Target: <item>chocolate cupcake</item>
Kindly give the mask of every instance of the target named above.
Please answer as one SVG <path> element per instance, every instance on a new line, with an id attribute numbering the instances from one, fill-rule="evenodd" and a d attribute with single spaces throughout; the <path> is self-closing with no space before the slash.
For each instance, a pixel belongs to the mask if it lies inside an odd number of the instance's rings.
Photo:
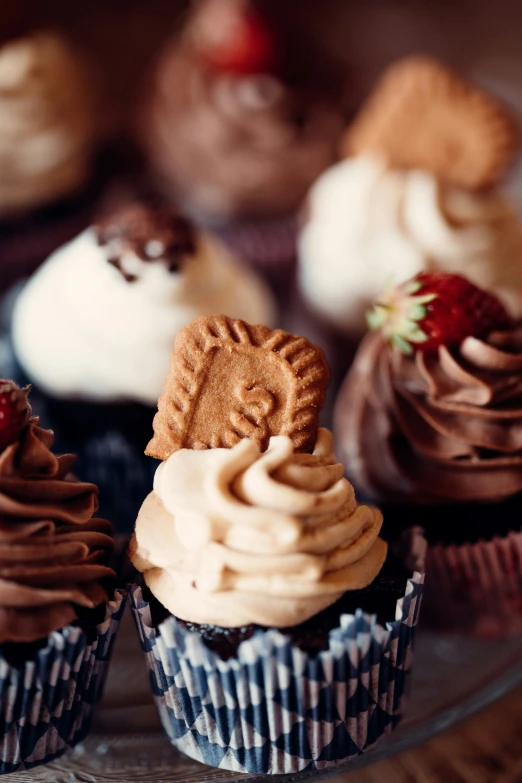
<path id="1" fill-rule="evenodd" d="M 519 260 L 522 249 L 522 231 L 516 208 L 502 192 L 502 176 L 516 155 L 518 131 L 511 116 L 495 99 L 470 85 L 444 65 L 428 57 L 417 56 L 398 61 L 383 75 L 343 138 L 343 160 L 322 173 L 308 195 L 308 207 L 298 242 L 298 273 L 300 292 L 317 318 L 346 340 L 360 340 L 365 330 L 365 314 L 388 278 L 396 285 L 422 272 L 450 272 L 468 277 L 475 284 L 493 290 L 514 315 L 522 317 L 522 275 Z"/>
<path id="2" fill-rule="evenodd" d="M 75 460 L 72 455 L 56 456 L 51 452 L 53 433 L 40 427 L 38 418 L 31 417 L 26 390 L 21 390 L 10 381 L 0 380 L 0 671 L 1 699 L 0 742 L 0 774 L 28 769 L 51 760 L 81 740 L 88 730 L 95 705 L 100 696 L 117 627 L 123 611 L 123 592 L 114 590 L 116 574 L 108 564 L 113 551 L 112 524 L 94 516 L 98 506 L 98 490 L 96 486 L 78 481 L 70 472 Z"/>
<path id="3" fill-rule="evenodd" d="M 163 460 L 155 475 L 153 492 L 143 502 L 129 554 L 145 583 L 132 588 L 134 611 L 163 725 L 172 743 L 194 758 L 217 767 L 258 774 L 292 772 L 327 767 L 360 754 L 396 725 L 400 716 L 422 586 L 422 542 L 408 540 L 408 557 L 399 560 L 380 536 L 382 516 L 377 508 L 357 504 L 353 490 L 333 453 L 331 432 L 318 428 L 318 415 L 324 401 L 329 374 L 322 352 L 302 338 L 223 317 L 199 318 L 178 336 L 148 453 Z M 291 727 L 281 724 L 281 704 L 289 704 L 296 718 Z M 177 672 L 174 682 L 165 674 Z"/>
<path id="4" fill-rule="evenodd" d="M 88 225 L 93 202 L 100 185 L 95 156 L 105 130 L 99 119 L 98 98 L 92 77 L 78 52 L 58 35 L 50 32 L 35 32 L 0 44 L 0 220 L 0 252 L 2 259 L 1 291 L 16 279 L 29 275 L 47 255 Z"/>
<path id="5" fill-rule="evenodd" d="M 420 275 L 413 283 L 403 285 L 378 301 L 372 317 L 379 331 L 364 338 L 354 364 L 339 395 L 334 423 L 340 451 L 352 480 L 363 495 L 383 503 L 389 525 L 421 524 L 432 547 L 428 557 L 427 574 L 434 577 L 427 583 L 427 615 L 439 624 L 474 630 L 498 628 L 502 635 L 521 628 L 520 613 L 511 611 L 522 586 L 521 530 L 522 442 L 519 432 L 522 395 L 522 329 L 519 322 L 512 321 L 498 300 L 462 278 L 447 274 Z"/>
<path id="6" fill-rule="evenodd" d="M 334 161 L 343 123 L 330 77 L 323 79 L 321 66 L 316 68 L 314 81 L 305 85 L 292 80 L 284 55 L 292 50 L 281 39 L 271 20 L 259 5 L 245 0 L 204 0 L 196 4 L 181 39 L 173 42 L 164 52 L 146 89 L 145 107 L 140 114 L 140 141 L 162 190 L 202 225 L 214 227 L 245 259 L 270 276 L 277 270 L 287 284 L 295 257 L 295 214 L 313 180 Z"/>
<path id="7" fill-rule="evenodd" d="M 49 258 L 28 283 L 16 301 L 12 323 L 13 347 L 23 377 L 34 385 L 34 407 L 53 425 L 59 449 L 79 453 L 79 475 L 100 485 L 102 512 L 113 519 L 120 530 L 132 525 L 144 494 L 152 485 L 153 463 L 142 456 L 152 430 L 152 421 L 177 332 L 197 315 L 222 312 L 238 316 L 247 314 L 257 321 L 273 320 L 275 313 L 271 295 L 254 273 L 244 269 L 220 242 L 200 232 L 169 208 L 137 202 L 105 216 Z"/>

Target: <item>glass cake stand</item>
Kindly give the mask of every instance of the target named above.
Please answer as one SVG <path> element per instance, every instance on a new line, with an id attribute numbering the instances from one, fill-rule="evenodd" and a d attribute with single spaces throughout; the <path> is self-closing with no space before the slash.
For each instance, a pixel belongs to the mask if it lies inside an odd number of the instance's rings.
<path id="1" fill-rule="evenodd" d="M 267 781 L 267 776 L 241 774 L 210 768 L 188 758 L 171 746 L 162 732 L 149 687 L 144 658 L 128 608 L 116 643 L 103 702 L 98 708 L 92 730 L 84 742 L 56 761 L 31 771 L 5 775 L 0 779 L 9 783 L 139 783 L 226 783 Z M 440 635 L 421 628 L 418 632 L 411 697 L 404 719 L 395 732 L 361 757 L 332 769 L 275 777 L 278 782 L 321 780 L 374 762 L 418 744 L 464 719 L 502 695 L 522 680 L 522 638 L 499 642 Z"/>

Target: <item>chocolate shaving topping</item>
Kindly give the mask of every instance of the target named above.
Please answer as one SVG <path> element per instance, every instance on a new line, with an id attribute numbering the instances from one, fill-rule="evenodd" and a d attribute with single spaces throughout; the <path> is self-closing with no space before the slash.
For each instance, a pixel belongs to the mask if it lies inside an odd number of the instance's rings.
<path id="1" fill-rule="evenodd" d="M 196 249 L 195 233 L 190 223 L 184 218 L 167 207 L 162 207 L 136 203 L 125 207 L 109 215 L 98 220 L 95 226 L 96 235 L 99 246 L 107 248 L 108 254 L 108 262 L 118 270 L 127 282 L 131 283 L 137 281 L 139 276 L 126 270 L 124 264 L 125 255 L 132 254 L 138 257 L 141 261 L 149 263 L 158 262 L 163 263 L 172 274 L 178 272 L 185 257 L 194 254 Z"/>

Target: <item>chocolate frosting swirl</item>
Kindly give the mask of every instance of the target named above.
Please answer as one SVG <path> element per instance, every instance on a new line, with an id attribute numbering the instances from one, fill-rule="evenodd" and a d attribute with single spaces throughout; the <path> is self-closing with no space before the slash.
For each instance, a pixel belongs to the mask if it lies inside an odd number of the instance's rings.
<path id="1" fill-rule="evenodd" d="M 275 77 L 264 75 L 240 78 L 207 70 L 187 45 L 181 46 L 167 51 L 157 70 L 154 84 L 150 87 L 147 110 L 143 112 L 147 124 L 142 129 L 142 138 L 153 166 L 174 198 L 182 201 L 184 209 L 198 216 L 218 221 L 237 215 L 276 215 L 294 210 L 299 206 L 312 182 L 335 158 L 337 143 L 343 127 L 342 117 L 327 101 L 321 102 L 290 89 Z"/>
<path id="2" fill-rule="evenodd" d="M 386 500 L 406 500 L 422 503 L 449 502 L 496 502 L 522 491 L 522 324 L 510 330 L 491 333 L 486 339 L 466 338 L 457 349 L 439 348 L 438 354 L 419 352 L 412 356 L 405 356 L 387 345 L 380 334 L 370 334 L 364 340 L 337 402 L 336 426 L 343 457 L 356 486 L 371 496 Z"/>
<path id="3" fill-rule="evenodd" d="M 0 642 L 28 642 L 37 640 L 77 619 L 76 607 L 94 608 L 110 598 L 99 580 L 116 575 L 106 564 L 113 550 L 112 529 L 111 523 L 92 517 L 98 506 L 98 490 L 95 485 L 76 481 L 69 472 L 76 458 L 72 455 L 56 456 L 50 451 L 54 438 L 52 431 L 41 429 L 37 418 L 32 418 L 19 441 L 7 447 L 0 455 Z"/>

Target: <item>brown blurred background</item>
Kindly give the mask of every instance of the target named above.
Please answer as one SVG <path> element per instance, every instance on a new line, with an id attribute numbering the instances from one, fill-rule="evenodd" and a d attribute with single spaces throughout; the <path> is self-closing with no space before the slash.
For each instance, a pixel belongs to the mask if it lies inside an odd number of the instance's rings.
<path id="1" fill-rule="evenodd" d="M 516 0 L 498 0 L 493 4 L 484 0 L 453 0 L 449 2 L 424 0 L 256 0 L 283 19 L 288 28 L 293 47 L 306 46 L 307 36 L 315 37 L 318 51 L 326 55 L 338 57 L 347 64 L 346 89 L 350 105 L 356 105 L 382 67 L 399 55 L 420 50 L 432 52 L 473 74 L 487 74 L 487 78 L 522 82 L 522 54 L 520 44 L 520 30 L 522 26 L 522 4 Z M 60 26 L 89 50 L 103 71 L 105 81 L 113 97 L 120 102 L 132 95 L 149 62 L 165 40 L 177 29 L 189 4 L 189 0 L 89 0 L 79 3 L 62 0 L 0 0 L 0 36 L 8 37 L 31 26 Z"/>

